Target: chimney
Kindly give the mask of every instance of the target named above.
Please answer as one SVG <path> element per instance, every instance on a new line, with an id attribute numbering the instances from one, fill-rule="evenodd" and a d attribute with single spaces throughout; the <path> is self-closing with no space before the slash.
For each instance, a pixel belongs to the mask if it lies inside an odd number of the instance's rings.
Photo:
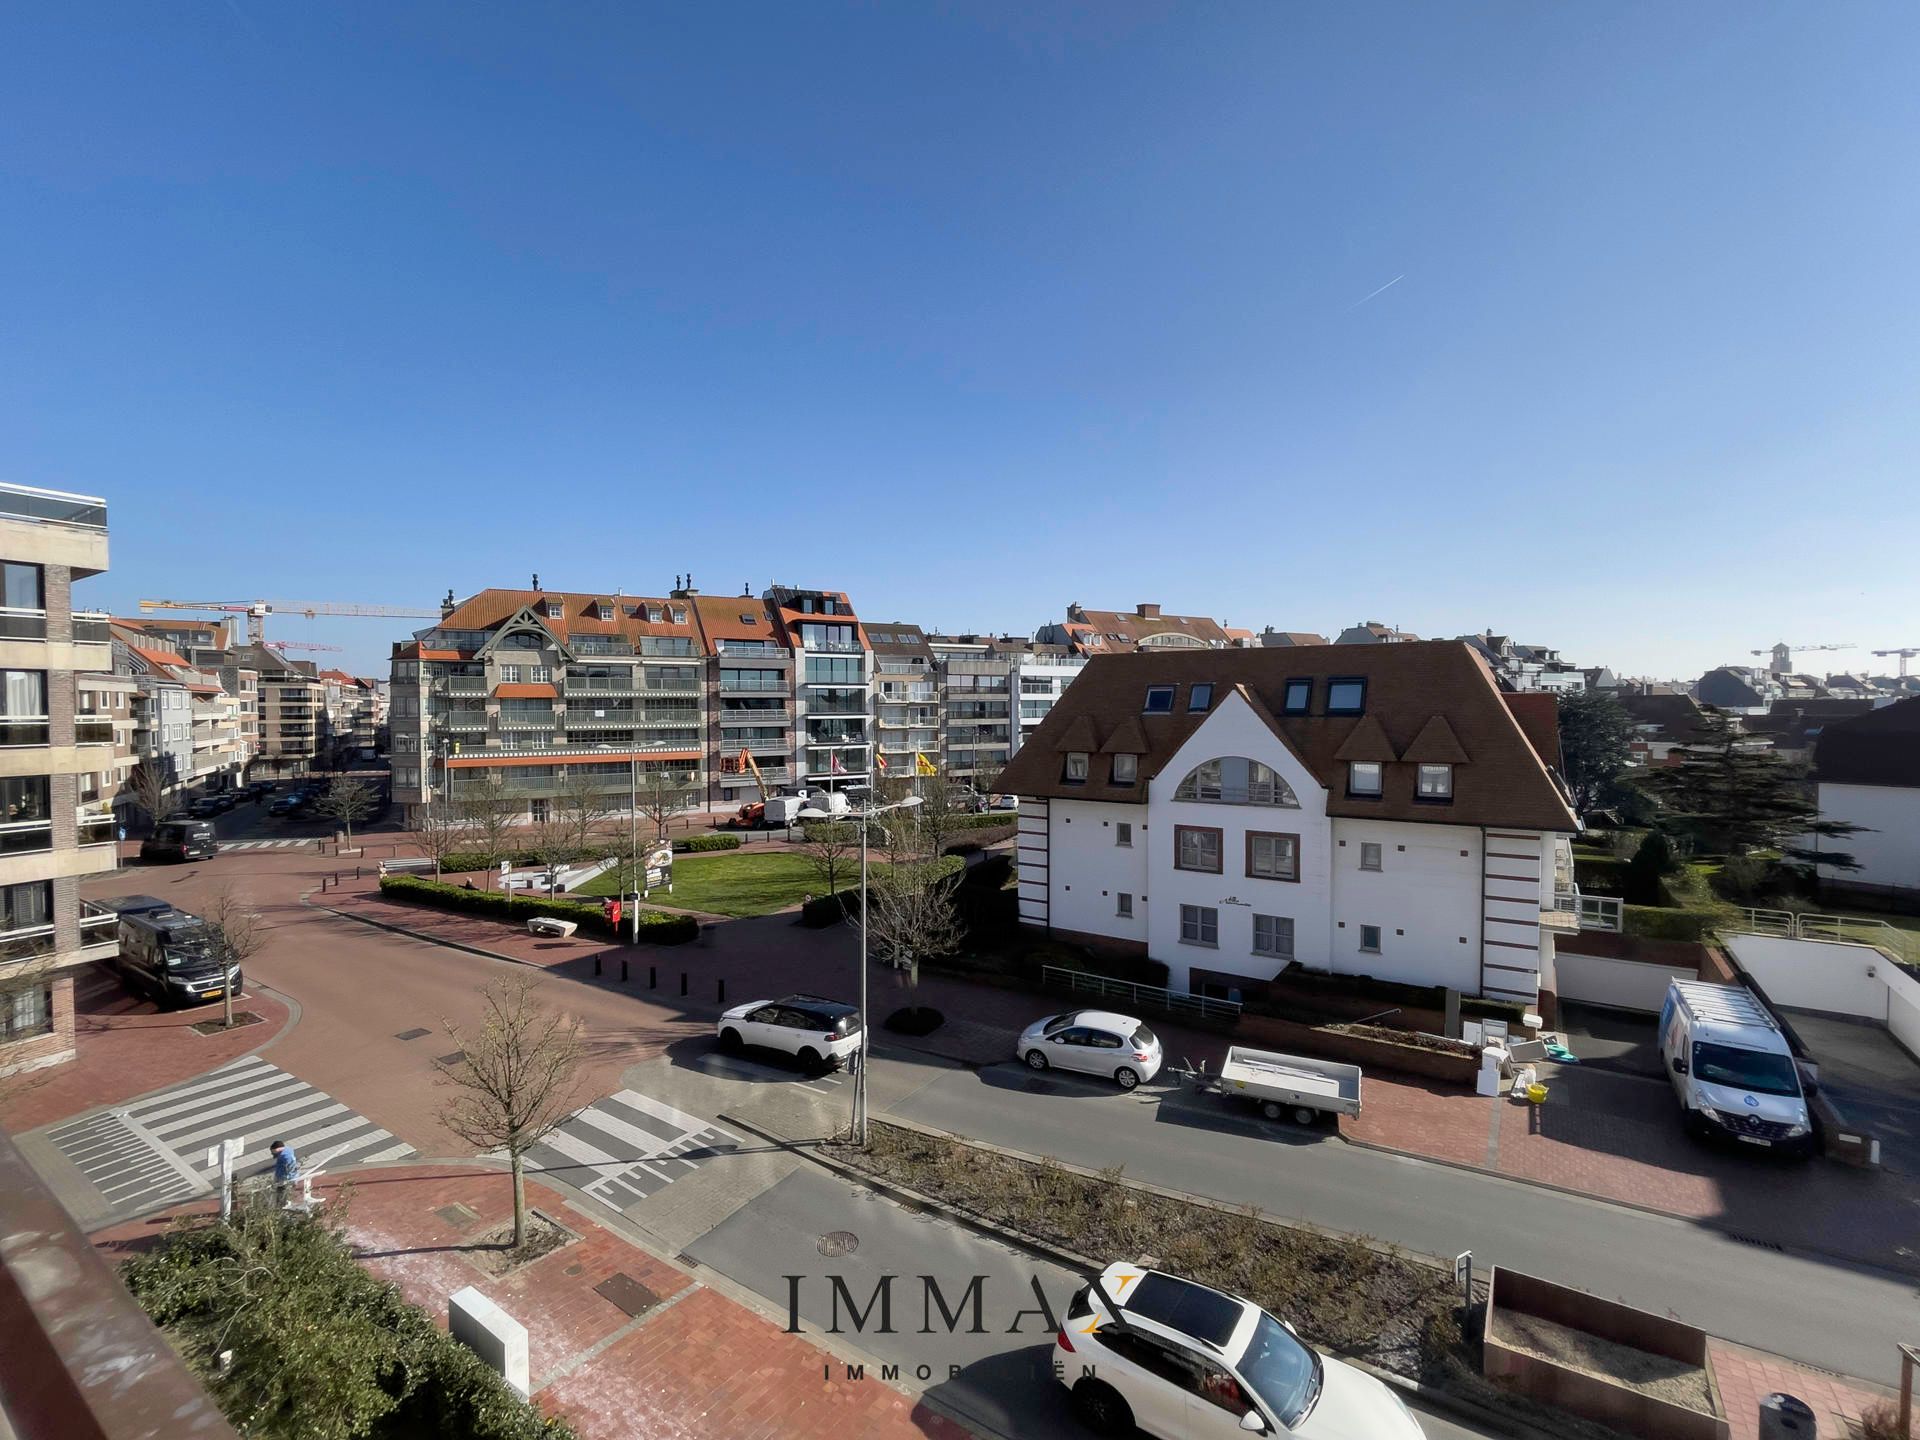
<path id="1" fill-rule="evenodd" d="M 1138 618 L 1160 618 L 1161 608 L 1158 604 L 1152 604 L 1141 602 L 1136 607 L 1136 614 Z"/>
<path id="2" fill-rule="evenodd" d="M 450 587 L 441 604 L 441 612 L 443 620 L 450 616 L 456 607 L 453 591 Z"/>
<path id="3" fill-rule="evenodd" d="M 533 572 L 532 577 L 532 589 L 537 592 L 541 589 L 539 576 L 537 572 Z"/>

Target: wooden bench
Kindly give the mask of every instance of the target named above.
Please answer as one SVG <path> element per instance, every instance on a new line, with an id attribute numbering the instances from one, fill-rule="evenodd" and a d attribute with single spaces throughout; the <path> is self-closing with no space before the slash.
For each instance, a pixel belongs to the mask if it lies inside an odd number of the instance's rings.
<path id="1" fill-rule="evenodd" d="M 578 928 L 578 922 L 570 921 L 548 916 L 534 916 L 527 921 L 527 929 L 531 935 L 549 938 L 571 938 Z"/>
<path id="2" fill-rule="evenodd" d="M 431 872 L 435 867 L 435 861 L 430 857 L 399 857 L 380 861 L 378 869 L 381 876 L 392 874 Z"/>

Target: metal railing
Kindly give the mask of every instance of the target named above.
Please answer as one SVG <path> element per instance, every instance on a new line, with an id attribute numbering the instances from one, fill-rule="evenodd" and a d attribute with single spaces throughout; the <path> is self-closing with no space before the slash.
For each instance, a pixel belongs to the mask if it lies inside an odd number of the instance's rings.
<path id="1" fill-rule="evenodd" d="M 1795 939 L 1859 945 L 1882 949 L 1908 964 L 1920 964 L 1920 936 L 1877 918 L 1808 912 L 1801 913 L 1756 907 L 1740 907 L 1741 924 L 1749 933 Z"/>
<path id="2" fill-rule="evenodd" d="M 111 617 L 103 612 L 74 612 L 72 618 L 72 638 L 75 643 L 94 644 L 108 644 L 111 639 Z"/>
<path id="3" fill-rule="evenodd" d="M 638 691 L 632 681 L 607 678 L 569 679 L 564 682 L 563 694 L 570 699 L 577 696 L 625 698 L 634 696 Z"/>
<path id="4" fill-rule="evenodd" d="M 81 899 L 79 926 L 83 944 L 98 943 L 103 940 L 113 938 L 117 931 L 119 914 L 95 902 Z"/>
<path id="5" fill-rule="evenodd" d="M 783 706 L 777 709 L 755 710 L 720 710 L 718 718 L 722 727 L 773 726 L 785 727 L 791 724 L 792 712 Z"/>
<path id="6" fill-rule="evenodd" d="M 114 739 L 113 722 L 107 715 L 83 714 L 75 717 L 75 740 L 77 744 L 87 744 L 112 743 Z"/>
<path id="7" fill-rule="evenodd" d="M 730 672 L 721 670 L 718 688 L 721 694 L 738 693 L 786 693 L 790 687 L 787 679 L 744 681 L 729 678 Z"/>
<path id="8" fill-rule="evenodd" d="M 46 610 L 15 607 L 0 607 L 0 639 L 44 640 L 48 629 Z"/>
<path id="9" fill-rule="evenodd" d="M 77 818 L 77 843 L 82 846 L 111 844 L 116 842 L 118 821 L 110 811 L 82 812 Z"/>
<path id="10" fill-rule="evenodd" d="M 52 823 L 50 818 L 0 824 L 0 854 L 13 854 L 43 852 L 52 849 Z"/>
<path id="11" fill-rule="evenodd" d="M 30 487 L 0 484 L 0 517 L 12 518 L 103 531 L 107 530 L 107 508 L 104 499 Z"/>
<path id="12" fill-rule="evenodd" d="M 27 926 L 0 933 L 0 964 L 36 958 L 50 954 L 55 950 L 57 943 L 54 924 Z"/>
<path id="13" fill-rule="evenodd" d="M 1240 1002 L 1175 992 L 1162 987 L 1140 984 L 1062 967 L 1043 966 L 1042 983 L 1077 993 L 1093 994 L 1103 998 L 1123 1000 L 1132 1008 L 1154 1007 L 1170 1014 L 1181 1014 L 1213 1019 L 1237 1020 L 1243 1010 Z"/>
<path id="14" fill-rule="evenodd" d="M 447 712 L 434 717 L 434 723 L 437 728 L 455 731 L 484 731 L 487 727 L 487 717 L 484 711 L 473 711 L 469 712 Z"/>
<path id="15" fill-rule="evenodd" d="M 488 690 L 488 681 L 484 675 L 475 676 L 461 675 L 435 678 L 431 688 L 434 694 L 485 695 Z"/>

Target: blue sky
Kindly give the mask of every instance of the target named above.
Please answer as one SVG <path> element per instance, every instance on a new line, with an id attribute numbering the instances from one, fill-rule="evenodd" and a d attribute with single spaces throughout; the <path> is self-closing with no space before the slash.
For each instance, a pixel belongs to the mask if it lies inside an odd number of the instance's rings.
<path id="1" fill-rule="evenodd" d="M 1909 4 L 961 4 L 225 4 L 16 6 L 0 54 L 0 479 L 110 497 L 114 571 L 82 587 L 82 602 L 127 610 L 140 595 L 423 603 L 540 573 L 549 585 L 659 593 L 683 570 L 712 591 L 780 581 L 845 588 L 869 618 L 1028 632 L 1075 600 L 1329 631 L 1367 616 L 1442 635 L 1487 625 L 1631 672 L 1692 673 L 1773 641 L 1919 645 L 1920 235 L 1920 7 Z M 410 623 L 283 621 L 277 636 L 339 642 L 366 669 Z"/>

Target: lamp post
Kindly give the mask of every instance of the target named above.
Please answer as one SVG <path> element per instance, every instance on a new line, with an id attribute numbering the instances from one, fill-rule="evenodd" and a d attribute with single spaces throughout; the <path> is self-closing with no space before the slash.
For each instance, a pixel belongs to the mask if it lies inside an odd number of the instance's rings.
<path id="1" fill-rule="evenodd" d="M 868 828 L 874 817 L 887 811 L 912 808 L 924 803 L 917 794 L 886 805 L 875 806 L 870 803 L 854 813 L 859 827 L 860 847 L 860 928 L 859 1011 L 861 1027 L 853 1092 L 853 1109 L 850 1127 L 853 1143 L 862 1147 L 868 1143 L 867 1079 L 870 1041 L 870 1022 L 868 1014 L 869 924 L 869 893 Z"/>

